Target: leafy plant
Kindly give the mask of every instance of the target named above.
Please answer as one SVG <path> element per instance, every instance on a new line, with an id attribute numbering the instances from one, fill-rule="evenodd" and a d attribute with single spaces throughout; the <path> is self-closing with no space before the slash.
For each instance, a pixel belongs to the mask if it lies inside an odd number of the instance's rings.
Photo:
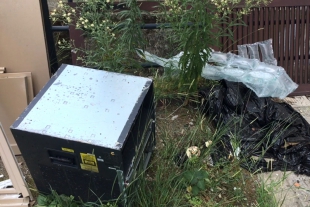
<path id="1" fill-rule="evenodd" d="M 82 52 L 82 56 L 78 58 L 87 66 L 95 68 L 117 71 L 121 71 L 126 68 L 139 67 L 136 56 L 137 48 L 144 49 L 146 42 L 142 31 L 140 27 L 143 23 L 143 15 L 147 14 L 141 10 L 136 0 L 128 0 L 120 1 L 118 6 L 126 6 L 127 10 L 115 10 L 114 6 L 116 2 L 109 0 L 90 0 L 86 1 L 80 0 L 77 4 L 76 8 L 71 8 L 60 0 L 58 6 L 59 9 L 52 12 L 52 20 L 56 21 L 61 21 L 68 24 L 75 24 L 76 28 L 83 30 L 86 44 L 84 48 L 74 48 Z M 241 0 L 167 0 L 160 3 L 161 12 L 156 14 L 159 21 L 169 23 L 170 27 L 167 39 L 171 39 L 178 46 L 178 50 L 183 52 L 179 64 L 181 71 L 179 78 L 178 87 L 180 91 L 196 91 L 202 69 L 207 62 L 213 47 L 220 47 L 220 38 L 224 36 L 232 37 L 233 32 L 230 28 L 242 23 L 242 17 L 249 12 L 252 7 L 256 7 L 262 4 L 267 4 L 271 0 L 263 0 L 245 1 L 243 9 L 234 10 L 236 6 L 241 4 Z M 228 18 L 234 13 L 235 19 Z M 164 24 L 164 28 L 168 25 Z"/>
<path id="2" fill-rule="evenodd" d="M 166 0 L 160 5 L 162 6 L 163 20 L 170 23 L 174 34 L 173 38 L 179 46 L 179 50 L 184 52 L 180 59 L 179 66 L 181 70 L 179 86 L 181 90 L 184 85 L 191 85 L 191 88 L 194 92 L 197 88 L 197 84 L 203 68 L 207 62 L 213 47 L 220 47 L 220 38 L 224 36 L 233 37 L 232 27 L 240 24 L 244 25 L 242 21 L 242 15 L 247 14 L 252 7 L 256 7 L 263 3 L 266 4 L 271 1 L 267 0 L 245 1 L 244 6 L 241 10 L 236 11 L 234 8 L 241 3 L 241 0 Z M 236 18 L 234 20 L 228 17 L 232 14 L 235 13 Z"/>
<path id="3" fill-rule="evenodd" d="M 98 201 L 99 202 L 91 202 L 83 203 L 75 200 L 74 196 L 70 195 L 71 196 L 63 195 L 64 194 L 60 195 L 54 190 L 51 190 L 51 194 L 47 195 L 40 194 L 37 199 L 37 205 L 34 207 L 116 207 L 117 205 L 113 203 L 102 203 L 99 198 Z"/>
<path id="4" fill-rule="evenodd" d="M 206 186 L 205 181 L 208 177 L 208 173 L 204 170 L 189 170 L 191 171 L 186 171 L 183 175 L 183 177 L 187 186 L 187 191 L 193 195 L 193 196 L 197 196 L 198 195 L 200 191 L 202 191 L 206 190 Z"/>
<path id="5" fill-rule="evenodd" d="M 128 9 L 121 11 L 116 11 L 114 7 L 114 1 L 106 0 L 87 0 L 89 1 L 78 0 L 76 3 L 76 7 L 72 8 L 60 0 L 58 3 L 58 8 L 51 13 L 51 18 L 53 22 L 59 21 L 63 24 L 73 24 L 78 29 L 83 31 L 83 36 L 85 40 L 85 45 L 81 48 L 77 48 L 74 46 L 74 42 L 71 42 L 71 48 L 80 54 L 78 58 L 84 65 L 95 68 L 121 72 L 124 68 L 136 67 L 140 66 L 136 62 L 136 48 L 144 48 L 143 34 L 139 27 L 142 23 L 142 11 L 140 10 L 136 0 L 128 0 L 119 2 L 118 6 L 126 6 Z"/>
<path id="6" fill-rule="evenodd" d="M 56 191 L 52 190 L 50 195 L 42 195 L 42 194 L 38 196 L 37 201 L 38 204 L 35 206 L 40 207 L 77 207 L 81 206 L 75 201 L 74 202 L 74 197 L 72 196 L 58 195 Z"/>
<path id="7" fill-rule="evenodd" d="M 119 32 L 116 28 L 118 21 L 113 14 L 113 9 L 112 2 L 93 0 L 79 3 L 76 9 L 79 11 L 76 15 L 77 20 L 76 25 L 77 29 L 83 30 L 85 41 L 85 48 L 77 48 L 81 53 L 83 55 L 78 58 L 84 63 L 84 65 L 95 68 L 108 70 L 121 71 L 126 64 L 128 56 L 126 47 L 118 42 Z"/>

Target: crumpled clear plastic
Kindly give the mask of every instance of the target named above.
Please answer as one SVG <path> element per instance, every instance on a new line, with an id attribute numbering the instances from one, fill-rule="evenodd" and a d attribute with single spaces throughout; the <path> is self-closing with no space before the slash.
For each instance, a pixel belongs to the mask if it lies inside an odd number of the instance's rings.
<path id="1" fill-rule="evenodd" d="M 207 63 L 202 72 L 202 77 L 213 80 L 219 80 L 224 79 L 230 81 L 236 82 L 240 82 L 244 83 L 247 87 L 254 91 L 258 97 L 275 97 L 283 99 L 289 94 L 293 92 L 299 86 L 293 82 L 284 69 L 284 68 L 277 66 L 268 64 L 261 62 L 256 59 L 249 59 L 230 53 L 222 53 L 221 55 L 216 52 L 216 54 L 211 53 L 211 56 L 209 60 L 213 65 Z M 223 61 L 225 54 L 226 56 L 226 62 Z"/>
<path id="2" fill-rule="evenodd" d="M 277 61 L 275 57 L 274 59 L 274 54 L 272 44 L 272 39 L 268 39 L 268 40 L 256 43 L 260 46 L 259 47 L 262 55 L 262 62 L 273 65 L 277 65 Z"/>
<path id="3" fill-rule="evenodd" d="M 258 44 L 254 43 L 255 44 L 250 44 L 246 45 L 248 49 L 249 57 L 251 59 L 255 59 L 260 60 L 260 58 L 258 48 Z"/>
<path id="4" fill-rule="evenodd" d="M 238 55 L 245 58 L 248 58 L 248 54 L 246 45 L 237 45 L 238 49 Z"/>
<path id="5" fill-rule="evenodd" d="M 210 64 L 206 64 L 202 71 L 201 76 L 207 79 L 216 80 L 224 79 L 230 81 L 243 83 L 249 88 L 255 92 L 258 97 L 276 97 L 282 99 L 295 90 L 299 86 L 293 82 L 284 69 L 284 68 L 277 66 L 264 63 L 256 59 L 249 59 L 230 53 L 212 52 L 208 60 Z M 164 67 L 169 67 L 177 72 L 179 70 L 178 65 L 180 58 L 183 54 L 182 52 L 175 56 L 169 59 L 161 58 L 140 49 L 139 56 L 147 60 L 148 61 L 156 63 Z M 145 56 L 141 56 L 142 53 Z"/>
<path id="6" fill-rule="evenodd" d="M 178 68 L 179 61 L 184 52 L 181 52 L 175 56 L 172 56 L 174 57 L 168 59 L 159 57 L 155 55 L 149 53 L 149 52 L 141 50 L 142 49 L 137 49 L 137 53 L 139 57 L 144 59 L 150 62 L 152 62 L 157 64 L 163 67 L 174 69 L 178 69 Z"/>
<path id="7" fill-rule="evenodd" d="M 260 54 L 261 54 L 262 59 L 261 61 L 265 63 L 273 65 L 277 65 L 277 61 L 274 55 L 272 44 L 272 39 L 269 39 L 264 41 L 258 42 L 251 44 L 238 45 L 238 55 L 242 57 L 253 59 L 257 59 L 260 60 Z"/>

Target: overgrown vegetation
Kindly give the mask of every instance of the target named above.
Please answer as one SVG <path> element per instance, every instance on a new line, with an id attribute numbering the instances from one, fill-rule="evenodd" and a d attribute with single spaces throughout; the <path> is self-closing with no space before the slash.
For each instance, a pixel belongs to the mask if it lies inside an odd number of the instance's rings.
<path id="1" fill-rule="evenodd" d="M 213 82 L 206 82 L 199 78 L 203 67 L 207 61 L 213 46 L 220 47 L 219 38 L 223 36 L 232 36 L 231 26 L 235 25 L 249 12 L 251 7 L 268 3 L 268 0 L 246 1 L 243 9 L 239 10 L 234 21 L 228 18 L 235 7 L 242 1 L 238 0 L 167 0 L 159 4 L 159 13 L 147 14 L 156 16 L 161 22 L 170 22 L 170 28 L 167 39 L 171 39 L 173 44 L 178 46 L 178 50 L 184 52 L 179 65 L 180 71 L 179 75 L 161 75 L 160 69 L 148 75 L 153 76 L 157 103 L 162 106 L 157 108 L 157 146 L 148 169 L 140 173 L 127 192 L 127 205 L 135 207 L 188 206 L 277 206 L 278 204 L 272 194 L 273 186 L 257 181 L 257 177 L 241 168 L 240 165 L 244 160 L 233 153 L 232 156 L 223 158 L 214 164 L 211 157 L 218 150 L 217 146 L 221 141 L 222 135 L 227 132 L 227 126 L 218 126 L 212 130 L 209 119 L 198 112 L 197 98 L 193 95 L 198 86 L 217 84 Z M 70 48 L 81 53 L 80 60 L 87 66 L 95 68 L 120 72 L 134 68 L 139 70 L 139 61 L 136 54 L 136 48 L 145 48 L 145 40 L 140 27 L 143 22 L 143 17 L 146 13 L 140 10 L 138 2 L 134 0 L 123 1 L 117 6 L 124 5 L 130 9 L 115 12 L 114 1 L 88 0 L 79 3 L 77 7 L 73 8 L 59 0 L 58 9 L 52 12 L 52 20 L 74 25 L 79 29 L 83 30 L 86 43 L 85 48 L 74 48 L 74 42 L 59 40 L 57 44 L 64 49 Z M 113 203 L 84 203 L 76 202 L 72 196 L 62 196 L 53 191 L 51 195 L 40 195 L 38 199 L 38 206 L 56 206 L 60 207 L 93 206 L 109 207 L 117 205 Z M 177 114 L 181 117 L 177 125 L 171 118 Z M 237 149 L 240 144 L 236 140 L 233 147 Z M 192 103 L 184 102 L 184 97 L 188 100 L 193 99 Z M 236 132 L 235 138 L 240 133 Z M 189 120 L 187 114 L 191 115 Z"/>
<path id="2" fill-rule="evenodd" d="M 211 156 L 219 150 L 216 146 L 221 142 L 222 135 L 228 131 L 224 128 L 219 128 L 215 131 L 211 130 L 209 120 L 199 114 L 194 106 L 188 107 L 182 106 L 182 103 L 174 102 L 164 106 L 162 110 L 158 110 L 157 133 L 157 146 L 147 170 L 140 173 L 127 189 L 127 206 L 142 207 L 173 206 L 177 207 L 182 206 L 194 207 L 215 206 L 279 206 L 275 199 L 273 190 L 279 183 L 269 183 L 261 182 L 256 176 L 241 168 L 240 163 L 245 161 L 234 156 L 229 158 L 223 158 L 215 163 L 212 160 Z M 118 206 L 114 203 L 84 203 L 75 202 L 72 196 L 69 197 L 60 195 L 53 191 L 51 195 L 39 197 L 38 202 L 40 207 L 47 206 L 56 206 L 62 207 L 73 206 L 99 206 L 103 207 Z M 175 116 L 177 113 L 180 117 L 171 122 L 171 117 Z M 194 146 L 197 151 L 187 149 Z M 177 126 L 172 128 L 171 123 Z"/>
<path id="3" fill-rule="evenodd" d="M 145 49 L 145 38 L 140 28 L 143 24 L 143 15 L 155 16 L 160 23 L 168 23 L 170 28 L 167 39 L 171 39 L 179 51 L 183 51 L 179 64 L 180 72 L 178 86 L 178 91 L 196 90 L 202 69 L 208 60 L 212 47 L 220 47 L 220 43 L 219 39 L 224 36 L 232 37 L 233 32 L 231 28 L 238 24 L 242 24 L 242 15 L 249 13 L 250 9 L 270 2 L 270 0 L 249 0 L 245 1 L 237 0 L 173 0 L 159 1 L 157 12 L 149 13 L 140 10 L 138 0 L 129 0 L 119 1 L 117 5 L 113 0 L 86 0 L 88 1 L 79 0 L 75 8 L 72 8 L 60 0 L 58 5 L 59 9 L 52 12 L 52 20 L 74 25 L 78 29 L 83 31 L 85 39 L 85 48 L 74 48 L 74 43 L 71 43 L 73 48 L 76 52 L 81 51 L 79 59 L 87 66 L 94 68 L 116 71 L 120 72 L 126 68 L 139 67 L 136 53 L 140 51 L 136 49 Z M 242 9 L 234 10 L 235 6 L 243 4 Z M 234 19 L 229 18 L 232 13 L 236 14 Z M 167 27 L 167 24 L 163 24 L 163 29 Z M 61 40 L 59 43 L 64 44 Z"/>

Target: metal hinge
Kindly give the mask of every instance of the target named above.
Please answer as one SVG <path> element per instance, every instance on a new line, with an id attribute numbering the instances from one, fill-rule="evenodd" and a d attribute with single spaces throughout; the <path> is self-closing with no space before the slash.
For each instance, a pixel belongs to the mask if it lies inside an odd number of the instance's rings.
<path id="1" fill-rule="evenodd" d="M 0 74 L 3 73 L 5 73 L 6 69 L 5 67 L 0 67 Z"/>

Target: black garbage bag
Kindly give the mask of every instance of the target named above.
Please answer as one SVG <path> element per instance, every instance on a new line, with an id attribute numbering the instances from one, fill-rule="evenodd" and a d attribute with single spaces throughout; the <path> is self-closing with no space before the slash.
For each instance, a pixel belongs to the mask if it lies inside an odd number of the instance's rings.
<path id="1" fill-rule="evenodd" d="M 310 128 L 308 122 L 288 104 L 275 102 L 270 98 L 260 98 L 250 89 L 243 84 L 223 80 L 220 84 L 211 88 L 199 89 L 199 95 L 201 99 L 202 113 L 206 113 L 208 117 L 212 117 L 211 119 L 214 127 L 220 128 L 225 131 L 218 145 L 219 150 L 213 156 L 214 161 L 233 154 L 235 150 L 232 143 L 238 143 L 240 151 L 240 158 L 245 161 L 241 163 L 243 167 L 253 172 L 260 170 L 264 171 L 277 170 L 291 170 L 297 173 L 310 175 Z"/>

